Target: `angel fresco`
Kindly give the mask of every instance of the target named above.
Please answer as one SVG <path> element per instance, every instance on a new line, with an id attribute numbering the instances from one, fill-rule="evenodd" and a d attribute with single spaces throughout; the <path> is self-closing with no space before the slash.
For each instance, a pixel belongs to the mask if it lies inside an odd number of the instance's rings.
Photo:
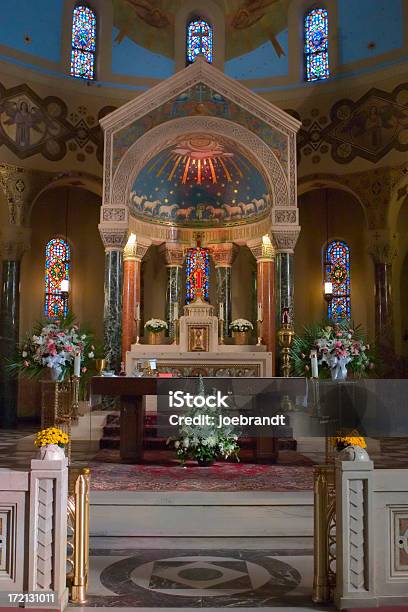
<path id="1" fill-rule="evenodd" d="M 226 60 L 251 52 L 266 42 L 270 41 L 278 57 L 286 55 L 286 50 L 278 40 L 277 36 L 287 29 L 287 14 L 290 0 L 222 0 L 225 15 L 226 33 Z M 182 0 L 113 0 L 114 18 L 114 25 L 118 32 L 115 39 L 116 44 L 120 44 L 126 37 L 139 45 L 170 58 L 174 57 L 174 32 L 175 16 L 183 4 Z M 159 34 L 157 29 L 162 29 L 163 33 Z M 140 22 L 144 22 L 142 28 Z"/>
<path id="2" fill-rule="evenodd" d="M 29 103 L 25 98 L 17 101 L 4 100 L 0 102 L 0 110 L 1 122 L 7 134 L 15 143 L 18 148 L 23 149 L 29 147 L 32 143 L 32 130 L 41 135 L 45 132 L 44 127 L 43 115 L 40 109 L 34 106 L 30 108 Z M 14 127 L 14 134 L 4 126 Z M 36 138 L 37 141 L 41 138 Z"/>

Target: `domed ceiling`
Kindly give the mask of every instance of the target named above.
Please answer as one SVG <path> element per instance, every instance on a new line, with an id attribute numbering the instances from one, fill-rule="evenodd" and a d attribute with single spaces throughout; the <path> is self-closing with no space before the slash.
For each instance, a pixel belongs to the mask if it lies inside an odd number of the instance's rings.
<path id="1" fill-rule="evenodd" d="M 226 34 L 226 60 L 244 54 L 257 48 L 264 43 L 271 42 L 278 57 L 286 53 L 276 36 L 287 28 L 287 11 L 291 0 L 220 0 L 219 5 L 225 10 Z M 125 36 L 129 38 L 134 42 L 169 57 L 174 57 L 174 39 L 173 35 L 175 16 L 182 5 L 183 0 L 113 0 L 114 14 L 114 25 L 117 30 L 116 42 L 121 42 Z M 166 30 L 168 35 L 160 35 L 158 29 Z"/>
<path id="2" fill-rule="evenodd" d="M 161 151 L 152 158 L 135 179 L 130 196 L 129 208 L 133 216 L 155 223 L 199 227 L 234 225 L 255 221 L 267 215 L 270 207 L 270 199 L 264 178 L 251 161 L 233 145 L 205 135 L 194 135 L 183 139 Z"/>

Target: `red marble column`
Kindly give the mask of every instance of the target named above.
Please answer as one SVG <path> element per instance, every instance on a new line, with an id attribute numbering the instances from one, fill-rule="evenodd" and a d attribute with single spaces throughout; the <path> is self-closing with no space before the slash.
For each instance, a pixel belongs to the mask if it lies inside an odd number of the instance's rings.
<path id="1" fill-rule="evenodd" d="M 141 293 L 140 279 L 141 267 L 141 260 L 134 257 L 126 258 L 126 254 L 125 257 L 123 267 L 122 325 L 122 361 L 125 362 L 126 352 L 130 350 L 131 344 L 135 342 L 136 338 L 136 304 L 140 303 Z"/>
<path id="2" fill-rule="evenodd" d="M 268 351 L 272 351 L 272 368 L 273 376 L 275 373 L 275 346 L 276 342 L 275 317 L 275 297 L 274 274 L 274 260 L 259 259 L 257 262 L 257 300 L 262 306 L 262 339 Z"/>

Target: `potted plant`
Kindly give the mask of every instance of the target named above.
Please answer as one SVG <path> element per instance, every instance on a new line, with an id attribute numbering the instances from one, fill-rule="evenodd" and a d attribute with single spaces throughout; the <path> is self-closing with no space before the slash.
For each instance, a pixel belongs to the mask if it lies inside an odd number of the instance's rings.
<path id="1" fill-rule="evenodd" d="M 69 438 L 67 434 L 60 429 L 55 427 L 51 427 L 42 430 L 37 433 L 34 443 L 35 447 L 39 449 L 39 458 L 42 460 L 59 460 L 64 459 L 65 455 L 64 449 L 69 442 Z"/>
<path id="2" fill-rule="evenodd" d="M 149 344 L 155 345 L 164 343 L 164 334 L 168 327 L 167 323 L 163 320 L 159 319 L 150 319 L 144 325 L 146 341 L 148 345 Z"/>
<path id="3" fill-rule="evenodd" d="M 333 380 L 345 380 L 349 369 L 357 376 L 361 377 L 369 374 L 374 368 L 374 353 L 367 341 L 364 334 L 359 326 L 355 326 L 350 320 L 336 322 L 328 321 L 305 328 L 303 334 L 295 337 L 292 344 L 291 354 L 295 376 L 309 376 L 311 371 L 310 364 L 310 354 L 312 350 L 316 350 L 319 369 L 319 377 L 323 378 L 331 376 Z"/>
<path id="4" fill-rule="evenodd" d="M 245 345 L 250 343 L 250 336 L 252 332 L 253 328 L 253 324 L 249 321 L 245 319 L 236 319 L 231 322 L 229 327 L 232 332 L 232 336 L 235 344 L 240 345 Z"/>
<path id="5" fill-rule="evenodd" d="M 218 427 L 219 408 L 215 407 L 210 407 L 205 404 L 201 408 L 194 407 L 188 412 L 188 416 L 192 417 L 192 422 L 195 417 L 200 417 L 201 421 L 209 424 L 190 425 L 186 425 L 185 422 L 179 428 L 178 434 L 175 438 L 171 438 L 166 442 L 173 443 L 178 458 L 183 466 L 188 458 L 196 460 L 198 465 L 202 467 L 208 467 L 218 458 L 228 459 L 233 458 L 239 461 L 239 454 L 238 435 L 233 427 L 223 425 Z M 204 386 L 202 379 L 200 377 L 199 390 L 199 395 L 205 397 Z"/>

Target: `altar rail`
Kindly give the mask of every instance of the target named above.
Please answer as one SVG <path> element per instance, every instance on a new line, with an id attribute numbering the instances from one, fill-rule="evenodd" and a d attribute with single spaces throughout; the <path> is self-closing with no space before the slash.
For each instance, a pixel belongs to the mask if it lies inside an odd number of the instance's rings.
<path id="1" fill-rule="evenodd" d="M 67 513 L 67 496 L 68 478 L 67 461 L 54 461 L 32 460 L 29 472 L 0 469 L 0 587 L 1 605 L 8 605 L 4 594 L 31 591 L 42 593 L 53 591 L 56 597 L 55 606 L 62 610 L 67 605 L 68 593 L 66 585 Z"/>
<path id="2" fill-rule="evenodd" d="M 314 601 L 319 604 L 333 597 L 337 609 L 361 608 L 365 606 L 376 607 L 386 605 L 408 605 L 408 469 L 374 469 L 373 461 L 341 461 L 337 458 L 335 466 L 320 466 L 315 472 L 315 560 Z"/>

